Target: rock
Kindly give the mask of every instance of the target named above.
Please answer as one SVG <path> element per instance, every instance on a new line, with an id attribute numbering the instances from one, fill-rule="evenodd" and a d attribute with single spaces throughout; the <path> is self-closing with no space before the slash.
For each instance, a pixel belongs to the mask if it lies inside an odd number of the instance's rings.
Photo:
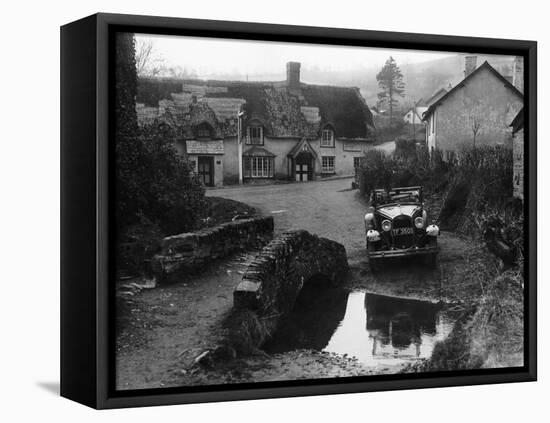
<path id="1" fill-rule="evenodd" d="M 197 364 L 207 364 L 207 361 L 209 361 L 210 350 L 207 350 L 203 352 L 198 356 L 194 359 L 194 363 Z"/>
<path id="2" fill-rule="evenodd" d="M 212 353 L 212 359 L 215 361 L 224 361 L 224 362 L 232 360 L 236 358 L 237 354 L 234 348 L 228 345 L 221 345 L 223 346 L 218 346 Z"/>

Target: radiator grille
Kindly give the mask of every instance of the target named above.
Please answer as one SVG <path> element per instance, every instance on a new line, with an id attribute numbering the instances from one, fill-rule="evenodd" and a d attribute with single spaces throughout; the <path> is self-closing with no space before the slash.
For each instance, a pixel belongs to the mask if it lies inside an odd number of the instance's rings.
<path id="1" fill-rule="evenodd" d="M 395 235 L 392 229 L 393 240 L 394 247 L 399 249 L 404 248 L 409 248 L 414 246 L 414 226 L 411 216 L 401 215 L 394 218 L 392 228 L 393 229 L 410 228 L 412 233 L 408 234 Z"/>

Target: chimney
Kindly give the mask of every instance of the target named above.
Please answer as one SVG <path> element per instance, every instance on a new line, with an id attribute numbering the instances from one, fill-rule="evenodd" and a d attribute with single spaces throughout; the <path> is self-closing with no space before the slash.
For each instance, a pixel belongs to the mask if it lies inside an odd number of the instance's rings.
<path id="1" fill-rule="evenodd" d="M 464 77 L 468 76 L 476 69 L 477 65 L 477 56 L 473 55 L 468 55 L 470 56 L 465 56 L 465 64 Z"/>
<path id="2" fill-rule="evenodd" d="M 524 69 L 523 57 L 517 55 L 514 60 L 512 80 L 512 84 L 522 93 L 524 92 L 524 74 L 523 67 Z"/>
<path id="3" fill-rule="evenodd" d="M 300 88 L 300 68 L 301 64 L 298 62 L 288 62 L 286 66 L 287 72 L 287 86 L 289 89 L 298 91 Z"/>

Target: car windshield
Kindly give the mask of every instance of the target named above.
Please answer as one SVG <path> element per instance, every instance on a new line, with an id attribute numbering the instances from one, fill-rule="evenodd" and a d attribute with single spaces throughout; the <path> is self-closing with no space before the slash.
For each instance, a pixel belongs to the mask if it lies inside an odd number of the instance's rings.
<path id="1" fill-rule="evenodd" d="M 416 203 L 420 202 L 420 192 L 417 188 L 413 190 L 395 190 L 389 191 L 388 195 L 391 202 L 401 203 L 405 203 L 409 202 Z"/>
<path id="2" fill-rule="evenodd" d="M 420 203 L 421 196 L 420 189 L 393 189 L 388 191 L 382 190 L 375 190 L 374 195 L 373 201 L 377 204 L 404 203 Z"/>

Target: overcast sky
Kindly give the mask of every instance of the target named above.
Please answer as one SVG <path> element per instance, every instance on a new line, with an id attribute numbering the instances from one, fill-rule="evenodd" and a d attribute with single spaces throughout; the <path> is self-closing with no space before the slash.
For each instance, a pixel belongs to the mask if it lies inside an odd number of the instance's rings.
<path id="1" fill-rule="evenodd" d="M 310 68 L 317 67 L 321 70 L 338 71 L 361 67 L 382 67 L 386 59 L 391 55 L 401 65 L 408 63 L 416 63 L 436 59 L 455 54 L 451 53 L 356 47 L 256 41 L 229 40 L 193 37 L 140 34 L 136 34 L 136 39 L 154 39 L 155 50 L 161 55 L 168 66 L 177 66 L 198 72 L 200 77 L 206 77 L 210 74 L 235 73 L 249 75 L 252 81 L 255 75 L 263 75 L 284 74 L 286 62 L 299 60 L 303 67 Z"/>

